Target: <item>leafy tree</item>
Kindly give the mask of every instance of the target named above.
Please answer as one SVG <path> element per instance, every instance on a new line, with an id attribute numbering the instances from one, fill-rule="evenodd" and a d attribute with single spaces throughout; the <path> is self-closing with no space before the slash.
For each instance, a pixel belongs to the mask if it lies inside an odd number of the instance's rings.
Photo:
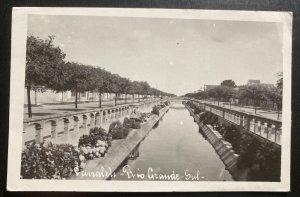
<path id="1" fill-rule="evenodd" d="M 45 72 L 48 73 L 47 76 L 47 88 L 49 88 L 57 92 L 62 92 L 62 104 L 63 102 L 63 93 L 68 90 L 67 86 L 66 85 L 69 78 L 70 77 L 67 70 L 68 68 L 66 65 L 66 63 L 62 63 L 58 65 L 52 65 L 48 66 L 45 68 Z"/>
<path id="2" fill-rule="evenodd" d="M 221 85 L 219 86 L 218 86 L 209 90 L 208 91 L 208 95 L 213 98 L 217 99 L 218 103 L 219 106 L 219 102 L 222 98 L 223 100 L 227 99 L 227 100 L 234 97 L 235 95 L 235 91 L 232 87 Z"/>
<path id="3" fill-rule="evenodd" d="M 131 87 L 132 89 L 131 82 L 129 79 L 125 78 L 121 78 L 120 80 L 119 87 L 120 85 L 120 90 L 123 91 L 121 92 L 125 94 L 125 103 L 127 103 L 127 95 L 130 91 L 131 93 Z"/>
<path id="4" fill-rule="evenodd" d="M 277 73 L 278 78 L 277 83 L 277 87 L 280 91 L 281 89 L 281 93 L 282 95 L 283 83 L 283 72 L 278 72 L 280 73 Z"/>
<path id="5" fill-rule="evenodd" d="M 266 87 L 265 93 L 268 99 L 269 100 L 273 102 L 275 105 L 276 103 L 277 111 L 277 119 L 279 120 L 280 111 L 282 108 L 282 90 L 276 87 Z"/>
<path id="6" fill-rule="evenodd" d="M 115 106 L 117 105 L 117 101 L 120 93 L 122 91 L 121 88 L 120 84 L 121 82 L 121 78 L 120 76 L 116 74 L 112 74 L 109 78 L 110 86 L 110 92 L 111 92 L 115 94 Z"/>
<path id="7" fill-rule="evenodd" d="M 26 68 L 25 81 L 25 85 L 27 89 L 28 111 L 28 117 L 32 117 L 31 103 L 30 92 L 32 86 L 42 86 L 49 85 L 49 80 L 51 77 L 51 72 L 46 71 L 46 68 L 56 65 L 62 65 L 65 57 L 65 53 L 58 47 L 53 44 L 54 37 L 50 36 L 44 40 L 32 35 L 27 37 L 26 60 Z"/>
<path id="8" fill-rule="evenodd" d="M 234 88 L 237 87 L 234 81 L 230 79 L 228 80 L 224 80 L 220 85 Z"/>
<path id="9" fill-rule="evenodd" d="M 32 89 L 35 93 L 35 105 L 37 105 L 37 92 L 41 92 L 42 93 L 46 91 L 46 88 L 43 86 L 34 86 L 36 85 L 32 86 L 31 91 Z"/>
<path id="10" fill-rule="evenodd" d="M 145 95 L 149 95 L 151 90 L 151 88 L 149 84 L 147 82 L 143 81 L 144 82 L 140 82 L 141 90 L 141 94 L 143 95 L 143 99 Z"/>
<path id="11" fill-rule="evenodd" d="M 142 89 L 142 87 L 139 81 L 133 81 L 132 84 L 132 90 L 133 88 L 132 92 L 134 93 L 133 96 L 133 101 L 134 99 L 134 94 L 140 95 L 139 94 L 141 93 Z M 138 101 L 140 101 L 140 97 L 138 97 Z"/>
<path id="12" fill-rule="evenodd" d="M 65 71 L 68 76 L 69 76 L 68 80 L 65 85 L 66 89 L 70 90 L 75 92 L 75 108 L 79 107 L 78 106 L 78 97 L 79 93 L 87 90 L 91 90 L 92 87 L 90 86 L 91 82 L 90 80 L 91 80 L 90 76 L 92 75 L 92 69 L 89 67 L 78 63 L 72 62 L 67 62 L 65 66 Z"/>
<path id="13" fill-rule="evenodd" d="M 266 91 L 266 86 L 259 84 L 254 84 L 252 85 L 245 85 L 240 87 L 239 91 L 239 95 L 241 99 L 250 99 L 254 101 L 255 113 L 256 114 L 257 107 L 259 103 L 259 102 L 267 100 Z"/>
<path id="14" fill-rule="evenodd" d="M 90 77 L 89 76 L 91 85 L 89 85 L 90 89 L 91 89 L 98 92 L 99 96 L 99 108 L 103 107 L 102 106 L 102 100 L 101 96 L 103 92 L 103 91 L 107 91 L 107 84 L 105 84 L 105 82 L 110 75 L 110 73 L 99 67 L 91 67 L 92 71 Z"/>

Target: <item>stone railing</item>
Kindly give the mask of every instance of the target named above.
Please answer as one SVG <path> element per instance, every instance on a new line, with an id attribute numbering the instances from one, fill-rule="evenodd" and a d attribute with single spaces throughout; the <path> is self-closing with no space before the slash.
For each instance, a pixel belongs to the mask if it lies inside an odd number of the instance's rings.
<path id="1" fill-rule="evenodd" d="M 55 143 L 67 143 L 77 145 L 80 136 L 84 134 L 88 134 L 90 129 L 99 126 L 108 125 L 111 121 L 119 119 L 121 117 L 131 114 L 132 109 L 142 110 L 158 102 L 158 99 L 153 101 L 149 101 L 133 104 L 128 104 L 120 105 L 112 107 L 101 108 L 70 113 L 66 113 L 40 117 L 27 119 L 24 119 L 23 124 L 23 147 L 28 143 L 33 142 L 41 143 L 45 140 L 50 140 Z"/>
<path id="2" fill-rule="evenodd" d="M 234 124 L 243 129 L 267 140 L 280 146 L 281 142 L 282 126 L 282 122 L 280 121 L 275 120 L 256 115 L 229 109 L 202 102 L 200 100 L 192 99 L 188 99 L 191 101 L 202 109 L 206 111 L 209 111 L 221 117 L 229 122 Z"/>

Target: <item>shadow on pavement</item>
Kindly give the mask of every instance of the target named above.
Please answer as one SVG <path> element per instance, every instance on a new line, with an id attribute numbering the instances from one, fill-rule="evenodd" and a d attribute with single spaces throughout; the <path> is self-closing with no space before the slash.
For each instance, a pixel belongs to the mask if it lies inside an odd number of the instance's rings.
<path id="1" fill-rule="evenodd" d="M 54 113 L 32 113 L 33 116 L 46 116 L 56 114 Z M 28 116 L 28 113 L 24 114 Z"/>
<path id="2" fill-rule="evenodd" d="M 65 108 L 59 108 L 57 109 L 50 109 L 53 110 L 66 111 L 75 111 L 73 112 L 80 111 L 84 111 L 88 109 L 77 109 L 73 108 L 75 109 Z"/>

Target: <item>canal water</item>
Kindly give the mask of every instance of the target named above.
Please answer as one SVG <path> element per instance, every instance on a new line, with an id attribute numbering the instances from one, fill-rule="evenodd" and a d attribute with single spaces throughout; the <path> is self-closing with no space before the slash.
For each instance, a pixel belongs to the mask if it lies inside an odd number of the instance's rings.
<path id="1" fill-rule="evenodd" d="M 165 181 L 164 177 L 174 174 L 178 176 L 180 181 L 233 181 L 233 178 L 227 170 L 212 146 L 210 144 L 202 135 L 199 131 L 199 126 L 196 124 L 183 104 L 174 102 L 170 109 L 154 127 L 150 132 L 127 159 L 123 163 L 116 172 L 116 176 L 111 180 L 161 180 L 160 177 Z"/>

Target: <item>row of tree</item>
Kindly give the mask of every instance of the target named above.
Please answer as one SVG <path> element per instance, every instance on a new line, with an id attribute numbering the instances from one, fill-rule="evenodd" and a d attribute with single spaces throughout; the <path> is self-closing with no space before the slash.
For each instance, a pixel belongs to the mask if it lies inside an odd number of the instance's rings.
<path id="1" fill-rule="evenodd" d="M 27 90 L 28 112 L 29 117 L 32 117 L 30 94 L 30 91 L 36 87 L 42 86 L 58 92 L 70 91 L 75 92 L 75 108 L 77 108 L 78 102 L 78 94 L 84 91 L 95 91 L 99 93 L 99 107 L 101 107 L 101 93 L 115 93 L 115 106 L 120 94 L 125 94 L 125 102 L 127 102 L 127 95 L 131 93 L 134 102 L 134 95 L 143 95 L 141 96 L 152 95 L 157 97 L 168 96 L 176 96 L 151 87 L 146 81 L 131 81 L 130 79 L 119 76 L 99 67 L 95 67 L 74 62 L 67 62 L 64 60 L 66 55 L 59 47 L 53 44 L 54 38 L 55 37 L 51 36 L 44 40 L 32 35 L 27 38 L 26 65 L 25 85 Z"/>
<path id="2" fill-rule="evenodd" d="M 279 117 L 279 112 L 282 107 L 282 73 L 278 73 L 279 78 L 276 86 L 261 84 L 244 85 L 237 87 L 233 80 L 224 80 L 220 85 L 207 90 L 194 93 L 189 93 L 184 96 L 189 97 L 200 99 L 207 99 L 212 98 L 217 101 L 219 106 L 219 101 L 229 101 L 232 99 L 239 99 L 239 102 L 243 100 L 248 102 L 249 100 L 253 101 L 254 105 L 255 113 L 257 108 L 261 102 L 272 102 L 276 107 L 278 111 L 278 119 Z"/>

